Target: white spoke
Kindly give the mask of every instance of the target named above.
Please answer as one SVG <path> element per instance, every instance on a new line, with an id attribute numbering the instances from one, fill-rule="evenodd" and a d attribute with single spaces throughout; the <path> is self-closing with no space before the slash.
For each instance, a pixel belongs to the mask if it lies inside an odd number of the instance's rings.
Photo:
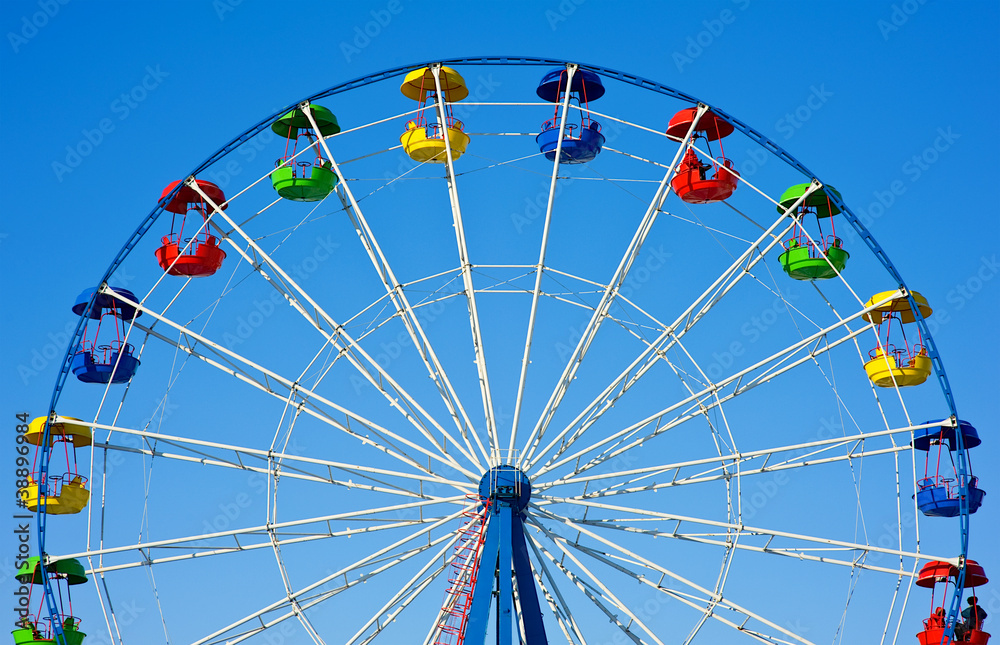
<path id="1" fill-rule="evenodd" d="M 478 479 L 472 472 L 460 466 L 446 453 L 433 452 L 356 414 L 303 386 L 261 366 L 158 314 L 153 310 L 132 302 L 121 296 L 116 297 L 171 327 L 194 341 L 212 349 L 217 354 L 236 361 L 287 388 L 289 392 L 294 392 L 307 401 L 317 401 L 359 422 L 372 432 L 392 439 L 460 471 L 472 480 Z M 244 381 L 253 384 L 252 380 L 234 369 L 226 368 L 219 363 L 206 358 L 207 362 Z M 336 424 L 333 420 L 314 412 L 309 413 L 334 425 L 350 434 L 356 434 L 346 427 Z M 178 348 L 192 355 L 196 355 L 190 346 L 175 344 Z M 270 388 L 257 384 L 260 388 L 272 394 Z M 416 465 L 411 459 L 402 458 L 409 463 Z M 173 342 L 168 339 L 161 336 L 162 341 Z M 408 413 L 404 413 L 411 421 L 412 417 Z M 388 454 L 395 454 L 387 450 L 383 450 Z M 363 439 L 366 444 L 371 442 Z"/>
<path id="2" fill-rule="evenodd" d="M 190 542 L 247 535 L 265 534 L 270 530 L 276 531 L 315 524 L 323 524 L 336 521 L 355 520 L 365 522 L 375 521 L 378 515 L 422 508 L 442 504 L 462 504 L 465 496 L 455 496 L 444 498 L 436 498 L 422 501 L 340 513 L 310 518 L 273 523 L 225 531 L 153 541 L 62 555 L 61 558 L 76 558 L 143 550 L 164 547 L 176 547 Z M 440 517 L 400 522 L 400 525 L 438 522 L 441 518 Z M 371 532 L 371 528 L 366 525 L 356 531 L 347 531 L 351 533 Z M 384 526 L 375 530 L 382 530 Z"/>
<path id="3" fill-rule="evenodd" d="M 91 427 L 132 435 L 163 442 L 189 451 L 204 457 L 189 459 L 200 463 L 221 465 L 258 472 L 268 472 L 267 468 L 255 467 L 245 462 L 245 457 L 265 462 L 272 460 L 317 465 L 372 479 L 374 475 L 384 475 L 402 479 L 446 485 L 461 489 L 473 489 L 471 483 L 448 480 L 438 475 L 411 473 L 360 465 L 277 451 L 252 448 L 127 428 L 91 422 Z M 232 452 L 233 456 L 227 459 L 216 458 L 203 458 L 210 454 L 190 446 L 217 449 L 228 452 Z M 345 486 L 354 485 L 317 475 L 308 475 L 309 479 L 327 481 Z M 111 445 L 107 448 L 128 451 L 139 451 L 138 449 Z M 288 464 L 283 464 L 282 476 L 287 476 Z M 381 489 L 381 492 L 394 492 L 389 489 Z M 170 456 L 176 458 L 185 459 L 181 456 Z M 163 454 L 157 451 L 158 457 Z M 308 474 L 301 472 L 304 477 Z"/>
<path id="4" fill-rule="evenodd" d="M 488 458 L 475 430 L 423 329 L 401 285 L 394 274 L 336 160 L 328 146 L 326 138 L 320 137 L 319 142 L 328 156 L 334 172 L 342 179 L 337 193 L 357 232 L 389 297 L 393 302 L 397 313 L 403 314 L 403 322 L 414 346 L 418 350 L 431 378 L 435 380 L 442 398 L 466 444 L 467 452 L 441 427 L 435 423 L 435 427 L 446 437 L 481 471 L 483 466 L 474 455 L 468 436 L 471 431 L 476 440 L 481 454 Z M 308 105 L 303 105 L 303 111 L 318 133 L 318 126 Z"/>
<path id="5" fill-rule="evenodd" d="M 559 125 L 559 132 L 551 176 L 539 253 L 539 257 L 535 273 L 535 278 L 523 355 L 515 400 L 514 411 L 508 449 L 508 464 L 513 464 L 517 432 L 522 406 L 528 366 L 530 362 L 531 349 L 541 288 L 541 283 L 545 267 L 545 261 L 560 164 L 573 79 L 578 68 L 576 65 L 568 65 L 565 89 Z"/>
<path id="6" fill-rule="evenodd" d="M 541 497 L 548 504 L 568 504 L 621 513 L 633 514 L 638 517 L 677 523 L 687 522 L 719 529 L 738 531 L 744 535 L 758 535 L 785 538 L 822 546 L 810 547 L 812 549 L 832 549 L 865 552 L 881 553 L 903 558 L 914 558 L 925 561 L 938 560 L 954 562 L 955 558 L 925 554 L 881 547 L 876 545 L 864 544 L 756 527 L 647 510 L 568 498 Z M 547 517 L 563 521 L 574 528 L 579 528 L 574 521 L 551 515 L 546 509 L 547 504 L 538 504 L 534 506 Z M 581 520 L 580 525 L 585 524 L 589 520 Z M 802 546 L 801 551 L 805 553 L 806 549 Z M 896 569 L 891 573 L 899 573 Z"/>
<path id="7" fill-rule="evenodd" d="M 867 310 L 863 310 L 838 323 L 825 328 L 726 378 L 646 418 L 571 454 L 543 466 L 535 474 L 536 478 L 559 466 L 575 460 L 596 449 L 617 440 L 621 443 L 627 440 L 631 441 L 623 446 L 605 453 L 584 467 L 580 467 L 578 472 L 614 457 L 678 425 L 689 418 L 701 414 L 702 409 L 710 409 L 777 377 L 825 353 L 865 332 L 865 327 L 853 332 L 846 324 L 864 315 Z M 826 336 L 841 327 L 846 330 L 845 335 L 831 342 L 827 340 L 825 347 L 817 348 L 817 344 L 826 340 Z M 694 404 L 683 416 L 667 421 L 666 416 L 684 406 Z M 653 430 L 633 441 L 632 436 L 647 426 L 652 426 Z M 719 396 L 725 388 L 732 388 L 728 394 Z M 716 399 L 707 404 L 706 399 Z"/>
<path id="8" fill-rule="evenodd" d="M 207 204 L 235 230 L 264 262 L 273 269 L 290 289 L 284 290 L 268 279 L 286 298 L 289 303 L 325 338 L 327 343 L 345 357 L 358 372 L 382 393 L 389 403 L 431 443 L 438 445 L 423 423 L 400 405 L 397 399 L 384 389 L 378 379 L 370 373 L 368 368 L 373 368 L 383 380 L 426 420 L 432 418 L 423 409 L 355 340 L 307 293 L 251 238 L 216 204 L 205 194 L 192 177 L 187 184 L 200 194 Z M 249 256 L 244 254 L 244 258 L 255 266 L 267 280 L 267 275 L 259 263 L 253 262 Z M 449 462 L 452 467 L 459 468 L 453 457 L 442 449 L 441 453 Z M 303 298 L 312 309 L 310 314 L 298 299 Z M 355 352 L 367 363 L 368 369 L 355 356 Z M 341 338 L 347 343 L 347 348 L 339 342 Z M 320 321 L 325 322 L 329 329 L 324 328 Z M 293 289 L 299 296 L 292 294 Z"/>
<path id="9" fill-rule="evenodd" d="M 564 429 L 528 464 L 530 469 L 559 442 L 564 442 L 553 458 L 565 451 L 606 411 L 661 358 L 666 359 L 666 353 L 707 314 L 716 303 L 740 282 L 777 242 L 780 237 L 772 235 L 785 219 L 785 215 L 781 215 L 697 298 L 615 379 Z M 791 212 L 810 194 L 819 188 L 815 185 L 785 212 Z M 587 421 L 566 440 L 566 435 L 589 414 Z M 787 224 L 781 236 L 794 226 L 794 221 Z"/>
<path id="10" fill-rule="evenodd" d="M 224 643 L 228 645 L 241 642 L 252 636 L 272 628 L 286 620 L 294 618 L 301 618 L 306 610 L 310 609 L 361 583 L 377 574 L 382 573 L 440 543 L 443 538 L 439 538 L 431 544 L 415 548 L 401 555 L 387 564 L 372 571 L 353 581 L 347 582 L 335 589 L 307 597 L 301 602 L 296 599 L 289 600 L 279 603 L 269 611 L 254 618 L 260 623 L 260 627 L 252 627 L 234 637 L 224 636 L 211 640 L 198 641 L 207 645 Z M 266 615 L 282 609 L 290 605 L 293 609 L 275 618 L 265 619 Z M 376 564 L 382 562 L 381 559 L 372 562 Z M 424 581 L 424 587 L 428 581 Z"/>
<path id="11" fill-rule="evenodd" d="M 670 165 L 664 175 L 631 241 L 603 295 L 569 359 L 567 364 L 526 443 L 527 448 L 522 458 L 521 463 L 525 469 L 530 469 L 532 464 L 531 457 L 539 445 L 546 430 L 577 372 L 583 359 L 599 328 L 612 305 L 657 217 L 660 208 L 670 190 L 669 182 L 686 144 L 693 134 L 698 120 L 709 108 L 700 104 L 696 118 L 693 121 L 681 145 L 677 150 Z"/>
<path id="12" fill-rule="evenodd" d="M 547 531 L 546 534 L 550 539 L 554 539 L 557 546 L 563 553 L 567 557 L 577 565 L 578 569 L 586 575 L 596 587 L 600 589 L 603 597 L 607 598 L 618 610 L 623 612 L 629 617 L 630 621 L 635 623 L 644 631 L 659 645 L 664 645 L 649 628 L 640 620 L 638 616 L 628 609 L 627 605 L 617 598 L 606 585 L 583 564 L 566 545 L 566 538 L 557 538 Z"/>
<path id="13" fill-rule="evenodd" d="M 533 491 L 541 492 L 561 485 L 576 484 L 605 480 L 614 480 L 607 487 L 588 493 L 580 498 L 658 489 L 664 487 L 724 479 L 727 466 L 739 466 L 741 476 L 777 472 L 782 470 L 887 454 L 908 450 L 910 446 L 903 444 L 881 449 L 867 449 L 864 444 L 865 440 L 899 434 L 910 434 L 916 429 L 934 425 L 924 424 L 920 426 L 907 427 L 806 442 L 768 449 L 736 452 L 710 457 L 593 475 L 570 474 L 550 482 L 533 484 Z M 671 477 L 669 482 L 657 483 L 653 482 L 640 488 L 626 488 L 631 484 L 660 475 Z M 838 448 L 847 448 L 846 454 L 829 457 L 819 456 Z M 699 469 L 692 474 L 681 476 L 682 469 Z M 782 453 L 791 453 L 786 459 Z"/>
<path id="14" fill-rule="evenodd" d="M 388 612 L 398 603 L 400 604 L 396 611 L 387 616 L 387 622 L 392 620 L 407 604 L 399 601 L 406 596 L 414 596 L 429 584 L 449 566 L 453 557 L 445 557 L 446 552 L 453 547 L 460 537 L 460 533 L 456 532 L 450 541 L 445 542 L 441 549 L 434 553 L 421 569 L 402 585 L 399 591 L 382 606 L 351 638 L 346 641 L 344 645 L 351 645 L 364 635 L 372 626 L 376 625 L 376 630 L 362 642 L 370 642 L 382 629 L 379 619 Z M 422 581 L 420 580 L 438 559 L 443 559 L 442 563 L 435 572 Z"/>
<path id="15" fill-rule="evenodd" d="M 723 598 L 719 593 L 712 592 L 705 588 L 641 556 L 602 537 L 571 520 L 557 517 L 543 511 L 543 515 L 551 520 L 558 521 L 608 546 L 650 569 L 654 570 L 694 589 L 708 598 L 718 606 L 728 608 L 740 614 L 758 621 L 770 628 L 787 636 L 798 642 L 805 643 L 810 643 L 792 632 L 728 599 Z M 716 617 L 715 612 L 711 616 Z"/>
<path id="16" fill-rule="evenodd" d="M 362 582 L 373 575 L 382 572 L 403 561 L 447 539 L 448 534 L 433 540 L 429 539 L 430 532 L 461 516 L 462 509 L 455 513 L 436 522 L 347 566 L 291 594 L 291 598 L 282 599 L 263 608 L 193 643 L 192 645 L 204 645 L 215 642 L 217 638 L 245 624 L 258 620 L 263 616 L 281 607 L 295 598 L 301 597 L 342 576 L 346 578 L 348 574 L 353 573 L 391 553 L 401 546 L 419 537 L 428 536 L 428 544 L 415 548 L 408 553 L 399 556 L 388 564 L 369 573 L 363 574 L 333 591 L 324 593 L 327 598 Z"/>
<path id="17" fill-rule="evenodd" d="M 743 613 L 740 622 L 730 620 L 714 611 L 719 605 L 716 596 L 683 592 L 663 586 L 665 574 L 658 570 L 647 567 L 635 561 L 595 550 L 551 533 L 538 522 L 532 522 L 562 548 L 571 548 L 597 560 L 617 570 L 660 593 L 667 595 L 670 599 L 677 600 L 699 613 L 702 618 L 684 642 L 689 643 L 706 619 L 710 617 L 760 642 L 769 643 L 789 643 L 789 641 L 777 640 L 774 637 L 748 629 L 747 622 L 752 616 Z M 641 566 L 651 573 L 653 577 L 639 574 L 624 566 L 621 562 Z M 634 635 L 627 633 L 635 642 L 639 642 Z M 654 582 L 655 574 L 659 574 L 659 582 Z"/>
<path id="18" fill-rule="evenodd" d="M 480 322 L 463 218 L 458 194 L 450 136 L 444 103 L 446 97 L 442 90 L 440 75 L 441 67 L 438 63 L 430 67 L 434 79 L 436 94 L 436 106 L 445 146 L 445 165 L 449 199 L 452 212 L 463 282 L 468 305 L 474 352 L 487 427 L 487 433 L 490 439 L 490 464 L 499 463 L 500 442 L 486 362 L 484 342 Z"/>
<path id="19" fill-rule="evenodd" d="M 540 542 L 532 536 L 527 536 L 537 551 L 541 551 L 552 564 L 562 573 L 613 623 L 628 637 L 636 643 L 642 644 L 637 636 L 630 631 L 628 626 L 619 619 L 615 610 L 621 611 L 625 609 L 614 601 L 608 601 L 614 604 L 611 608 L 601 600 L 602 595 L 600 590 L 589 584 L 542 546 Z M 550 537 L 548 533 L 545 534 Z"/>
<path id="20" fill-rule="evenodd" d="M 170 541 L 175 544 L 137 545 L 126 547 L 129 551 L 136 551 L 141 559 L 114 564 L 103 564 L 88 570 L 89 573 L 101 573 L 195 559 L 203 559 L 210 556 L 225 555 L 311 542 L 336 538 L 349 538 L 353 536 L 430 524 L 443 518 L 427 518 L 419 520 L 402 520 L 384 524 L 373 524 L 354 529 L 330 530 L 320 533 L 289 532 L 286 537 L 272 527 L 266 527 L 258 531 L 242 531 L 230 536 L 234 538 L 231 545 L 208 547 L 196 545 L 180 547 L 191 551 L 175 555 L 153 556 L 153 550 L 163 550 L 169 553 L 176 553 L 177 544 L 195 540 L 213 540 L 224 536 L 211 534 Z M 101 557 L 123 549 L 112 547 L 86 552 Z M 241 536 L 260 539 L 260 541 L 238 540 Z"/>

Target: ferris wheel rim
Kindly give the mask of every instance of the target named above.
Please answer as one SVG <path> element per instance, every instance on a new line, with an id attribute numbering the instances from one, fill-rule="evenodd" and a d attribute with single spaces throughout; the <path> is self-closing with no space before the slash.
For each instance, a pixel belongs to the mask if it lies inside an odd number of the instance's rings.
<path id="1" fill-rule="evenodd" d="M 221 148 L 188 175 L 194 177 L 269 125 L 277 117 L 298 105 L 398 76 L 419 67 L 436 64 L 457 65 L 514 65 L 545 66 L 575 64 L 570 61 L 543 58 L 507 57 L 481 57 L 437 60 L 391 68 L 378 73 L 365 75 L 316 93 L 280 110 L 248 129 Z M 183 186 L 183 181 L 169 195 L 165 194 L 158 204 L 144 219 L 105 272 L 100 284 L 105 284 L 156 220 L 172 196 Z M 900 292 L 909 299 L 915 311 L 919 311 L 909 290 L 887 256 L 876 243 L 863 224 L 835 194 L 832 199 L 892 275 L 898 278 Z M 580 64 L 580 68 L 652 91 L 697 104 L 701 102 L 683 93 L 645 79 L 602 67 Z M 775 144 L 726 113 L 713 107 L 713 111 L 748 136 L 759 135 L 757 142 L 806 176 L 813 176 L 804 166 Z M 935 373 L 953 417 L 958 417 L 947 376 L 924 319 L 918 313 L 916 322 L 921 326 L 930 348 Z M 72 337 L 50 401 L 49 412 L 53 415 L 69 371 L 69 367 L 74 350 L 82 337 L 85 320 L 81 318 Z M 961 518 L 963 537 L 961 555 L 963 560 L 967 553 L 968 533 L 968 509 L 963 507 Z M 45 553 L 45 505 L 43 504 L 38 515 L 40 553 Z M 46 473 L 47 461 L 43 459 L 41 473 Z M 961 597 L 962 587 L 958 584 L 956 597 Z M 44 440 L 48 441 L 48 426 Z"/>

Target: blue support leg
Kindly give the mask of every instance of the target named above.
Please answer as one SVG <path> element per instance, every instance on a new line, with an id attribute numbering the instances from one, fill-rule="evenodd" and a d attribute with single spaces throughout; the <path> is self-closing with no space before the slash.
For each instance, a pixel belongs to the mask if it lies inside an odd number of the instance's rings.
<path id="1" fill-rule="evenodd" d="M 526 645 L 547 645 L 547 640 L 540 609 L 535 583 L 530 564 L 522 520 L 520 514 L 514 514 L 512 527 L 513 549 L 513 564 L 517 582 L 519 605 L 519 614 L 523 623 L 526 641 Z"/>
<path id="2" fill-rule="evenodd" d="M 482 552 L 480 556 L 479 573 L 473 592 L 473 596 L 465 631 L 465 637 L 464 642 L 473 645 L 483 645 L 486 639 L 493 588 L 498 565 L 497 561 L 499 544 L 499 523 L 495 521 L 495 515 L 490 512 Z"/>
<path id="3" fill-rule="evenodd" d="M 494 519 L 499 521 L 499 551 L 498 582 L 499 594 L 497 606 L 498 625 L 497 634 L 497 645 L 512 645 L 512 618 L 513 590 L 511 570 L 512 554 L 512 537 L 513 509 L 508 505 L 501 504 Z"/>

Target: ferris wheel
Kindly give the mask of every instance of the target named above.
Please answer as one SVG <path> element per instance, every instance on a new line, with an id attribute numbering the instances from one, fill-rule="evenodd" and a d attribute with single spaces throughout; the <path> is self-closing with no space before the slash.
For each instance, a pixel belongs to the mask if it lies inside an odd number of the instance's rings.
<path id="1" fill-rule="evenodd" d="M 838 192 L 773 142 L 723 109 L 647 79 L 597 66 L 547 59 L 488 57 L 410 64 L 336 85 L 267 116 L 190 172 L 164 176 L 162 195 L 102 276 L 89 280 L 72 308 L 81 320 L 53 394 L 50 415 L 24 427 L 38 455 L 21 497 L 39 517 L 41 558 L 25 564 L 18 580 L 40 588 L 14 634 L 18 642 L 88 642 L 505 644 L 906 642 L 941 642 L 961 629 L 963 589 L 987 582 L 980 566 L 966 581 L 969 518 L 984 500 L 968 454 L 981 441 L 972 425 L 959 420 L 943 367 L 925 322 L 933 306 L 908 285 Z M 925 589 L 943 581 L 938 622 L 927 624 Z"/>

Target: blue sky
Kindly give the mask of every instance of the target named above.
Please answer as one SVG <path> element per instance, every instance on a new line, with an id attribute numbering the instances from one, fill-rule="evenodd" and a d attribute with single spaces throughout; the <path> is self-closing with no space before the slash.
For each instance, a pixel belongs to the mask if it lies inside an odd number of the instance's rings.
<path id="1" fill-rule="evenodd" d="M 996 436 L 999 353 L 994 340 L 1000 300 L 1000 263 L 989 164 L 1000 142 L 1000 126 L 994 116 L 1000 85 L 1000 7 L 996 2 L 846 2 L 817 5 L 755 0 L 717 0 L 695 4 L 613 3 L 596 0 L 416 4 L 407 0 L 282 8 L 255 0 L 182 0 L 161 4 L 43 0 L 6 0 L 0 7 L 0 107 L 8 204 L 0 229 L 0 262 L 9 302 L 3 324 L 3 399 L 9 425 L 17 412 L 44 415 L 74 319 L 69 308 L 80 290 L 93 285 L 168 183 L 183 177 L 222 145 L 285 105 L 348 79 L 413 62 L 481 55 L 541 56 L 603 66 L 652 79 L 715 105 L 773 139 L 838 191 L 881 243 L 910 287 L 924 294 L 936 312 L 929 322 L 962 417 L 977 426 L 984 442 L 971 457 L 988 495 L 983 509 L 973 517 L 970 556 L 1000 577 L 1000 561 L 988 538 L 1000 528 L 990 474 L 1000 462 Z M 170 395 L 178 414 L 168 434 L 212 433 L 199 426 L 199 405 L 225 412 L 239 395 L 220 384 L 220 391 Z M 334 107 L 345 129 L 374 113 L 386 117 L 411 109 L 396 92 L 388 106 L 377 93 L 358 93 L 357 103 Z M 190 481 L 176 481 L 177 490 L 206 497 L 209 509 L 242 507 L 241 492 L 201 491 Z M 927 594 L 914 590 L 899 642 L 918 629 Z M 769 390 L 758 412 L 798 405 L 796 388 Z M 430 211 L 413 204 L 395 236 L 420 235 Z M 875 265 L 859 261 L 849 280 L 870 294 L 894 286 L 862 273 Z M 560 357 L 575 340 L 562 329 L 542 333 L 539 344 Z M 764 166 L 750 147 L 740 143 L 726 151 L 743 169 Z M 823 479 L 800 481 L 781 504 L 810 504 L 805 486 L 823 487 Z M 341 283 L 344 300 L 361 302 L 366 277 Z M 154 278 L 128 266 L 117 276 L 141 290 Z M 302 257 L 331 250 L 309 237 L 295 252 Z M 928 545 L 949 545 L 940 524 L 926 528 Z M 152 387 L 131 422 L 154 414 Z M 601 245 L 580 235 L 579 244 L 601 264 Z M 136 614 L 140 623 L 154 615 L 155 607 L 144 595 Z M 172 634 L 187 643 L 186 619 L 175 616 Z M 759 305 L 735 303 L 732 312 L 740 320 Z M 499 203 L 498 241 L 511 230 Z M 263 572 L 273 596 L 282 594 L 280 579 Z M 804 424 L 812 431 L 826 415 L 808 411 Z M 652 104 L 634 106 L 647 122 L 655 122 Z M 679 282 L 698 274 L 690 265 L 676 268 Z M 58 541 L 64 552 L 84 549 L 65 536 Z M 310 448 L 320 440 L 303 430 L 296 438 Z M 288 320 L 284 339 L 294 338 L 301 321 Z M 981 594 L 996 604 L 1000 616 L 1000 594 L 987 587 Z M 259 491 L 260 480 L 247 481 L 232 490 Z M 827 520 L 817 514 L 808 527 L 822 533 Z M 69 384 L 72 401 L 85 400 L 77 383 Z M 278 143 L 260 148 L 269 165 Z M 260 571 L 273 569 L 273 558 L 258 557 Z M 346 249 L 337 271 L 352 271 Z M 218 516 L 200 511 L 191 516 L 209 523 Z M 792 568 L 783 574 L 794 580 L 808 574 Z M 262 517 L 264 497 L 250 498 Z M 873 608 L 871 625 L 886 615 Z M 547 174 L 529 184 L 532 195 Z M 81 536 L 86 524 L 68 523 Z M 930 382 L 922 390 L 939 399 Z"/>

